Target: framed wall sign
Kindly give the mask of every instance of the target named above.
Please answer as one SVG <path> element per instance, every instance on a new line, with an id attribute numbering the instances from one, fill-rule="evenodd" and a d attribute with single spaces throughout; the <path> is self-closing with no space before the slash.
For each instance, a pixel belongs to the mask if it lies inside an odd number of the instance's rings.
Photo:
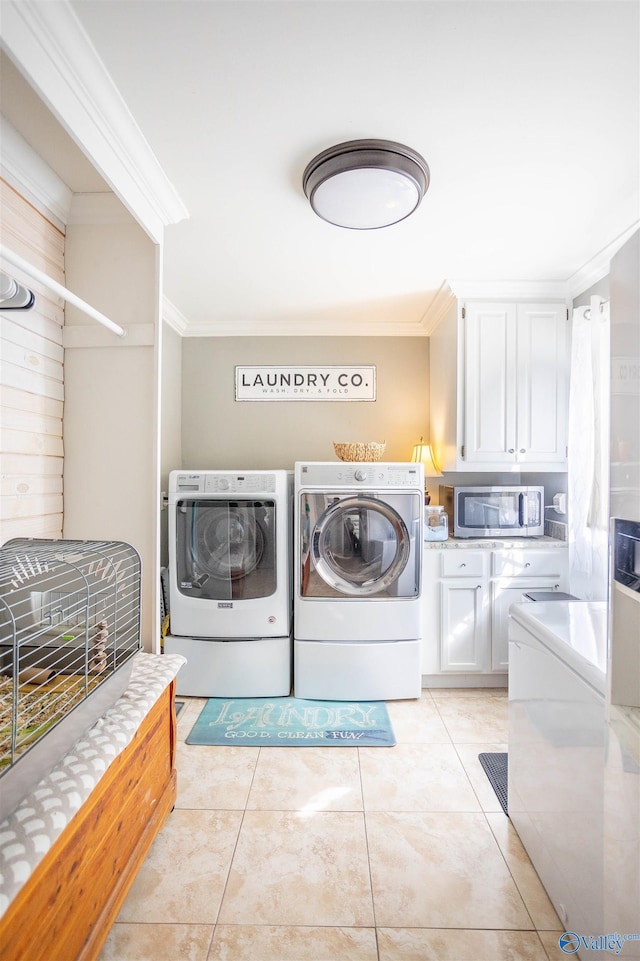
<path id="1" fill-rule="evenodd" d="M 235 366 L 235 401 L 376 401 L 376 366 Z"/>

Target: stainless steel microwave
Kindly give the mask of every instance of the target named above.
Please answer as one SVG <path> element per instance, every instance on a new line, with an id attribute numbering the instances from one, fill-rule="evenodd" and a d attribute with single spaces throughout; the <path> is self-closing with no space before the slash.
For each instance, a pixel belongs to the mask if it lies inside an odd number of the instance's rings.
<path id="1" fill-rule="evenodd" d="M 495 486 L 491 487 L 457 487 L 439 486 L 440 504 L 444 506 L 449 518 L 450 529 L 455 537 L 465 538 L 512 536 L 540 536 L 544 534 L 544 487 Z"/>

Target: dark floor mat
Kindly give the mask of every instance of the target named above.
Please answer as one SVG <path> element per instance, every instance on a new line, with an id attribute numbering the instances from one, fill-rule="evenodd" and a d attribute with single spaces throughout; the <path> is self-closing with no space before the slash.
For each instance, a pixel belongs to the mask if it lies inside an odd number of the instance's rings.
<path id="1" fill-rule="evenodd" d="M 497 753 L 480 753 L 478 756 L 480 762 L 506 815 L 508 815 L 508 753 L 495 752 Z"/>

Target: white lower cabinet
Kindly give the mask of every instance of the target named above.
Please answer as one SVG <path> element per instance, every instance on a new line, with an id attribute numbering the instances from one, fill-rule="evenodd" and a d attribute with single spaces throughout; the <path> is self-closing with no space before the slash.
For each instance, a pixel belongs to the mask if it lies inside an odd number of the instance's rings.
<path id="1" fill-rule="evenodd" d="M 531 580 L 519 582 L 517 586 L 507 583 L 503 579 L 491 582 L 491 611 L 492 631 L 491 654 L 491 671 L 508 672 L 508 615 L 511 604 L 520 602 L 525 592 L 533 590 L 545 590 L 552 591 L 559 588 L 558 581 L 541 578 L 536 581 Z"/>
<path id="2" fill-rule="evenodd" d="M 463 552 L 443 551 L 440 558 L 440 630 L 439 635 L 440 671 L 472 672 L 483 671 L 488 641 L 487 553 L 483 551 L 468 551 Z"/>
<path id="3" fill-rule="evenodd" d="M 506 672 L 508 668 L 508 615 L 511 604 L 521 602 L 524 593 L 531 591 L 546 591 L 565 590 L 568 577 L 568 550 L 564 548 L 554 548 L 550 550 L 520 548 L 491 552 L 491 671 Z"/>
<path id="4" fill-rule="evenodd" d="M 441 582 L 441 614 L 440 661 L 442 671 L 482 671 L 487 644 L 486 588 L 480 583 L 476 584 L 473 578 L 464 577 L 457 580 L 451 579 Z"/>
<path id="5" fill-rule="evenodd" d="M 422 673 L 428 677 L 449 675 L 450 686 L 480 684 L 498 680 L 503 680 L 508 670 L 508 614 L 511 604 L 519 602 L 526 591 L 566 590 L 568 571 L 567 548 L 559 547 L 548 549 L 521 547 L 503 550 L 463 548 L 425 549 L 424 554 Z"/>

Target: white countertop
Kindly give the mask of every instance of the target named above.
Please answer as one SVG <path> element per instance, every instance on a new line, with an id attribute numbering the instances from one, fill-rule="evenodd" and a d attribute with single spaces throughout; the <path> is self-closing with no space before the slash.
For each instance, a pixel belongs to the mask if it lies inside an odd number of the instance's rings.
<path id="1" fill-rule="evenodd" d="M 604 695 L 606 686 L 607 648 L 607 602 L 577 601 L 542 602 L 513 604 L 510 608 L 510 617 L 528 631 Z"/>
<path id="2" fill-rule="evenodd" d="M 460 538 L 450 537 L 445 541 L 424 541 L 424 548 L 429 549 L 485 549 L 489 550 L 514 549 L 535 549 L 568 548 L 568 541 L 544 535 L 539 537 L 519 537 L 513 536 L 501 538 Z"/>

